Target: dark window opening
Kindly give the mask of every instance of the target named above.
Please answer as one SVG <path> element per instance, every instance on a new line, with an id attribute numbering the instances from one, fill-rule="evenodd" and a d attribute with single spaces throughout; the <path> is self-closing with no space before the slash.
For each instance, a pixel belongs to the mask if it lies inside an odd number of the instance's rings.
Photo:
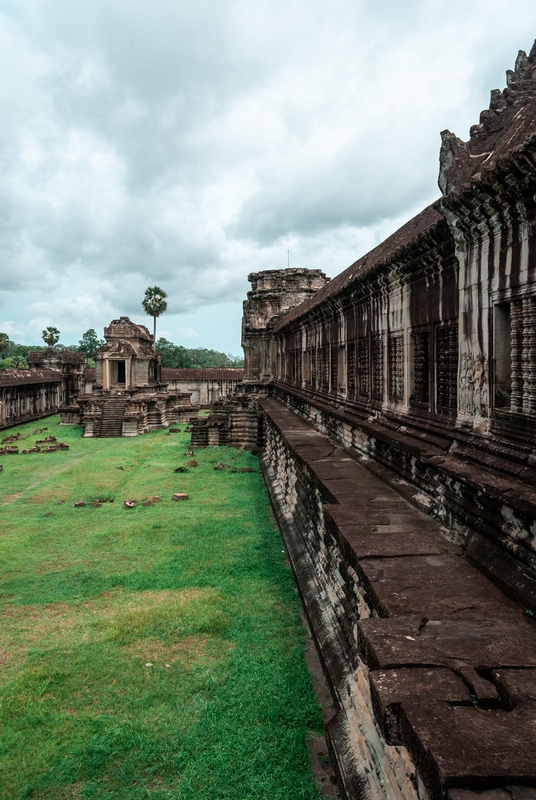
<path id="1" fill-rule="evenodd" d="M 331 346 L 331 392 L 336 393 L 338 388 L 338 346 Z"/>
<path id="2" fill-rule="evenodd" d="M 413 342 L 413 390 L 411 400 L 418 403 L 428 404 L 429 399 L 430 366 L 429 349 L 429 332 L 423 331 L 412 334 Z"/>
<path id="3" fill-rule="evenodd" d="M 369 350 L 369 342 L 368 337 L 363 337 L 358 340 L 358 391 L 360 396 L 368 400 L 370 390 Z"/>
<path id="4" fill-rule="evenodd" d="M 437 364 L 437 409 L 457 410 L 458 364 L 458 325 L 450 325 L 438 328 L 436 332 Z"/>
<path id="5" fill-rule="evenodd" d="M 392 336 L 389 340 L 389 398 L 394 401 L 402 401 L 404 396 L 404 346 L 402 336 Z"/>
<path id="6" fill-rule="evenodd" d="M 515 389 L 515 403 L 512 404 L 512 354 L 514 355 L 516 368 L 522 346 L 522 327 L 519 323 L 520 300 L 510 304 L 495 305 L 494 322 L 494 332 L 495 406 L 499 408 L 509 408 L 513 405 L 518 405 L 518 380 L 517 371 L 514 379 Z M 514 325 L 512 331 L 512 314 Z"/>
<path id="7" fill-rule="evenodd" d="M 371 337 L 371 351 L 372 373 L 372 398 L 376 400 L 383 400 L 383 366 L 384 362 L 383 355 L 383 342 L 381 334 L 376 334 Z"/>
<path id="8" fill-rule="evenodd" d="M 347 359 L 347 379 L 348 393 L 350 397 L 354 397 L 356 388 L 356 361 L 355 342 L 348 342 Z"/>

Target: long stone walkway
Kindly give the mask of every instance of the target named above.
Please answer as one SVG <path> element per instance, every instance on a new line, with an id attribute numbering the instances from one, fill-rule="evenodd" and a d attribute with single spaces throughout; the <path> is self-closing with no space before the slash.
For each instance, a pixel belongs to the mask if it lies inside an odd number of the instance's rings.
<path id="1" fill-rule="evenodd" d="M 286 536 L 303 537 L 311 560 L 315 546 L 320 554 L 321 544 L 311 544 L 313 533 L 300 526 L 299 506 L 312 502 L 304 498 L 306 484 L 322 499 L 317 535 L 331 555 L 322 568 L 326 595 L 337 596 L 339 635 L 346 638 L 356 669 L 360 660 L 367 666 L 374 717 L 386 744 L 405 747 L 428 794 L 433 798 L 469 798 L 467 792 L 487 790 L 495 800 L 536 798 L 536 770 L 536 623 L 514 602 L 465 559 L 462 551 L 448 540 L 440 524 L 414 507 L 394 488 L 403 482 L 385 471 L 388 483 L 274 399 L 261 400 L 267 434 L 266 465 L 276 483 L 275 511 L 286 517 Z M 289 550 L 299 583 L 302 572 L 298 548 L 290 546 Z M 353 641 L 343 617 L 357 619 Z M 331 656 L 323 654 L 328 671 L 335 669 Z M 356 574 L 360 597 L 349 577 Z M 322 632 L 317 637 L 322 650 Z M 333 556 L 334 542 L 339 554 Z"/>

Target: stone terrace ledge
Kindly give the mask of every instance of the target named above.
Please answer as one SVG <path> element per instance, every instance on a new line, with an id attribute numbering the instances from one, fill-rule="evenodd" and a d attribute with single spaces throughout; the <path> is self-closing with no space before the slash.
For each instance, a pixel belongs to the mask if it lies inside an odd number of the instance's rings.
<path id="1" fill-rule="evenodd" d="M 464 558 L 460 549 L 446 539 L 446 529 L 405 500 L 386 480 L 395 477 L 383 467 L 381 478 L 274 399 L 261 399 L 266 439 L 263 470 L 313 632 L 338 711 L 328 726 L 328 736 L 346 797 L 470 800 L 475 792 L 485 791 L 485 800 L 534 800 L 536 796 L 536 625 L 521 608 Z"/>

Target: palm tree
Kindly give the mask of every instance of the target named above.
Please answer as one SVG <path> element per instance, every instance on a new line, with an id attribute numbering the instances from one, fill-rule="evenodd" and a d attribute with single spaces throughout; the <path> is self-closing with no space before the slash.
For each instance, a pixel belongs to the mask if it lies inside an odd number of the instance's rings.
<path id="1" fill-rule="evenodd" d="M 60 331 L 56 327 L 48 326 L 42 333 L 42 337 L 45 342 L 49 347 L 53 347 L 59 340 L 60 336 Z"/>
<path id="2" fill-rule="evenodd" d="M 142 306 L 147 314 L 153 316 L 154 324 L 154 334 L 153 345 L 156 346 L 156 319 L 167 310 L 167 303 L 165 300 L 168 294 L 159 287 L 155 286 L 146 288 L 144 299 L 142 302 Z"/>

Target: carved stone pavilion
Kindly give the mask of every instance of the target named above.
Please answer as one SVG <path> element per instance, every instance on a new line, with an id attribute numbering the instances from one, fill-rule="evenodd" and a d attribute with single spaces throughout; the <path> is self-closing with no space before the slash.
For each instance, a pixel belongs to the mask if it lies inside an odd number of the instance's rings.
<path id="1" fill-rule="evenodd" d="M 137 436 L 148 431 L 166 427 L 177 419 L 178 407 L 182 406 L 191 411 L 189 394 L 169 391 L 167 384 L 161 381 L 161 356 L 153 349 L 153 337 L 145 326 L 133 323 L 128 317 L 120 317 L 104 329 L 105 344 L 95 354 L 96 367 L 95 380 L 91 392 L 80 395 L 69 408 L 62 409 L 62 422 L 66 424 L 80 421 L 84 427 L 84 437 L 95 437 Z"/>

